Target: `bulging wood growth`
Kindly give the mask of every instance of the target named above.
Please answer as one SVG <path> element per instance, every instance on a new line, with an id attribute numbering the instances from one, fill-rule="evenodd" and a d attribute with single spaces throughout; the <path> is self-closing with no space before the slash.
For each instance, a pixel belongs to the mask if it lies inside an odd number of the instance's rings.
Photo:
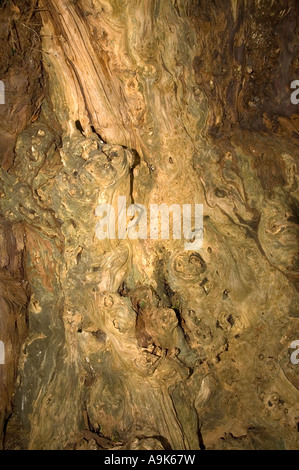
<path id="1" fill-rule="evenodd" d="M 291 102 L 291 83 L 299 78 L 298 1 L 257 0 L 40 0 L 0 1 L 1 79 L 5 85 L 5 104 L 1 104 L 0 155 L 0 339 L 5 345 L 5 364 L 0 364 L 0 445 L 6 449 L 298 449 L 299 397 L 299 365 L 290 359 L 292 341 L 299 340 L 298 303 L 298 105 Z M 151 204 L 203 204 L 203 244 L 199 250 L 185 250 L 184 240 L 121 237 L 100 239 L 96 235 L 98 204 L 110 204 L 117 215 L 119 197 L 125 197 L 127 206 L 134 203 L 149 208 Z"/>

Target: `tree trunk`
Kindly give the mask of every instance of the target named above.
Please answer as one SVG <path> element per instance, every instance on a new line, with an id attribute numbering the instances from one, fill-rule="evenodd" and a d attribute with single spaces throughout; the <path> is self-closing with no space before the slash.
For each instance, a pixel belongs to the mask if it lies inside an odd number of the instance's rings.
<path id="1" fill-rule="evenodd" d="M 1 105 L 0 240 L 0 337 L 5 347 L 5 364 L 0 365 L 0 432 L 3 449 L 298 449 L 299 395 L 299 373 L 292 346 L 299 337 L 298 306 L 298 107 L 291 84 L 299 78 L 298 1 L 222 0 L 55 0 L 39 1 L 1 1 L 1 79 L 5 86 L 6 103 Z M 173 204 L 181 217 L 170 216 L 170 236 L 153 238 L 152 205 L 164 204 L 165 215 Z M 104 238 L 100 228 L 105 203 L 115 215 L 115 234 Z M 190 236 L 180 228 L 184 205 L 191 205 Z M 194 208 L 203 204 L 203 238 L 201 242 Z M 142 238 L 141 220 L 148 226 Z"/>

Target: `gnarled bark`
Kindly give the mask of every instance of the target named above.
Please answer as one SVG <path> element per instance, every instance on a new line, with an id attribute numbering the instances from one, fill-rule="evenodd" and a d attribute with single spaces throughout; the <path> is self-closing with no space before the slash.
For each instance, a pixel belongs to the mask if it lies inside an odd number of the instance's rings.
<path id="1" fill-rule="evenodd" d="M 3 217 L 3 242 L 7 248 L 1 250 L 1 295 L 6 303 L 1 318 L 0 338 L 14 345 L 10 361 L 0 367 L 2 382 L 9 392 L 0 410 L 5 448 L 46 449 L 298 449 L 298 366 L 290 362 L 290 343 L 299 337 L 298 310 L 298 238 L 297 107 L 290 102 L 290 83 L 298 76 L 298 6 L 295 0 L 279 2 L 151 0 L 138 2 L 131 0 L 48 0 L 46 4 L 5 5 L 2 13 L 6 19 L 2 42 L 15 33 L 20 45 L 14 56 L 6 58 L 11 67 L 3 78 L 20 90 L 26 81 L 26 96 L 12 93 L 12 101 L 0 111 L 14 117 L 4 127 L 0 206 Z M 117 214 L 119 196 L 149 208 L 150 204 L 204 204 L 204 240 L 201 250 L 185 250 L 184 240 L 122 239 L 100 240 L 96 235 L 98 203 L 111 204 Z M 10 322 L 21 322 L 12 333 Z M 13 380 L 18 359 L 18 377 Z"/>

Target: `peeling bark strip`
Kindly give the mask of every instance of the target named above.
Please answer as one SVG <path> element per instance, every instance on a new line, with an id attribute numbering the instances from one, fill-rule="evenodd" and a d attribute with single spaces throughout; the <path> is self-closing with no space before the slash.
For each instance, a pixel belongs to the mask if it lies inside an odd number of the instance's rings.
<path id="1" fill-rule="evenodd" d="M 298 125 L 297 84 L 299 76 L 297 37 L 299 5 L 296 0 L 270 1 L 127 0 L 21 0 L 0 5 L 0 77 L 5 85 L 5 104 L 0 106 L 0 338 L 5 346 L 5 364 L 0 365 L 0 449 L 200 450 L 205 449 L 298 449 L 299 384 L 297 343 L 299 339 L 298 301 Z M 136 208 L 179 207 L 203 205 L 203 235 L 199 249 L 185 250 L 183 237 L 126 237 L 126 228 L 136 229 Z M 122 225 L 114 239 L 96 237 L 98 207 L 108 207 Z M 179 221 L 172 216 L 173 233 L 178 235 Z M 190 229 L 196 228 L 196 219 L 191 217 Z M 127 200 L 132 208 L 125 214 Z"/>

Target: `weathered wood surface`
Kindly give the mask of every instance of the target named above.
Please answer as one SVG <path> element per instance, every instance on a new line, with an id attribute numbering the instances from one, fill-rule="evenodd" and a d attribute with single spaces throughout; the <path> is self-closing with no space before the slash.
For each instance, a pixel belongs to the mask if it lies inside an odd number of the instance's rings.
<path id="1" fill-rule="evenodd" d="M 125 448 L 135 449 L 298 449 L 299 393 L 298 366 L 290 362 L 290 343 L 299 337 L 298 308 L 298 107 L 290 102 L 290 83 L 299 78 L 298 3 L 294 0 L 279 2 L 264 1 L 126 0 L 52 0 L 5 7 L 2 40 L 19 37 L 19 48 L 12 57 L 9 42 L 1 59 L 3 77 L 20 91 L 12 93 L 14 103 L 0 109 L 3 117 L 1 188 L 1 299 L 0 339 L 11 345 L 10 362 L 0 368 L 1 392 L 0 419 L 6 448 L 47 449 Z M 117 196 L 126 196 L 128 203 L 204 204 L 204 241 L 200 252 L 185 251 L 183 240 L 100 240 L 95 236 L 96 208 L 100 200 L 117 207 Z"/>

